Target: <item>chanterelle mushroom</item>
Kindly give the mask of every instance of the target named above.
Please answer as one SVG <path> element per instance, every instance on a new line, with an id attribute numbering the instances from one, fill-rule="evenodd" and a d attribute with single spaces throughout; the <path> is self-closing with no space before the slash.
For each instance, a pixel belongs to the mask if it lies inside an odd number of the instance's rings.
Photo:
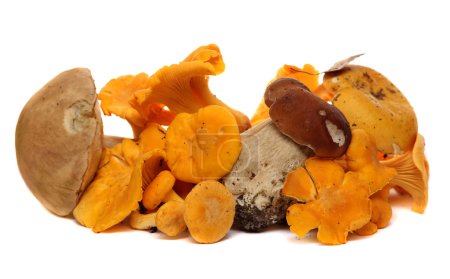
<path id="1" fill-rule="evenodd" d="M 49 210 L 58 215 L 64 216 L 70 214 L 75 206 L 81 194 L 92 179 L 97 169 L 102 153 L 103 127 L 95 89 L 94 82 L 88 69 L 76 68 L 61 73 L 49 82 L 32 96 L 21 112 L 16 129 L 16 149 L 17 161 L 20 172 L 26 184 L 39 201 Z"/>
<path id="2" fill-rule="evenodd" d="M 215 44 L 199 47 L 180 63 L 163 67 L 151 76 L 142 73 L 135 76 L 124 76 L 110 81 L 99 93 L 99 98 L 102 102 L 101 107 L 106 115 L 115 114 L 128 120 L 137 136 L 148 123 L 155 122 L 165 125 L 170 124 L 176 114 L 183 113 L 195 113 L 201 108 L 210 105 L 217 105 L 225 108 L 232 113 L 236 120 L 240 131 L 244 131 L 250 127 L 250 122 L 247 116 L 240 112 L 231 108 L 217 98 L 210 90 L 208 86 L 209 75 L 217 75 L 223 72 L 225 67 L 219 48 Z M 164 110 L 165 105 L 169 110 Z"/>
<path id="3" fill-rule="evenodd" d="M 400 187 L 412 196 L 414 200 L 413 211 L 420 213 L 423 213 L 427 205 L 428 199 L 428 181 L 429 177 L 428 168 L 428 163 L 424 153 L 425 141 L 423 137 L 418 133 L 413 149 L 402 155 L 392 159 L 381 161 L 381 164 L 396 169 L 397 175 L 392 179 L 392 183 Z"/>

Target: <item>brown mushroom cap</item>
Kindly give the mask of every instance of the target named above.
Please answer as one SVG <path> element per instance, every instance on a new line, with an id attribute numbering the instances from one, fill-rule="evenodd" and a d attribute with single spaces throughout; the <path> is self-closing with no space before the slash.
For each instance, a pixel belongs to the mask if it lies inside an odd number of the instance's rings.
<path id="1" fill-rule="evenodd" d="M 344 154 L 351 141 L 351 131 L 348 122 L 342 113 L 336 108 L 313 94 L 300 82 L 291 78 L 280 78 L 271 83 L 267 88 L 265 94 L 266 103 L 270 108 L 269 114 L 274 123 L 281 132 L 289 137 L 296 143 L 310 147 L 314 151 L 316 155 L 322 157 L 335 158 Z"/>
<path id="2" fill-rule="evenodd" d="M 57 76 L 31 97 L 21 112 L 16 129 L 16 153 L 19 170 L 26 184 L 39 201 L 49 210 L 57 215 L 64 216 L 70 214 L 75 206 L 82 192 L 94 176 L 101 157 L 102 150 L 103 128 L 94 82 L 88 69 L 76 68 L 63 72 Z"/>

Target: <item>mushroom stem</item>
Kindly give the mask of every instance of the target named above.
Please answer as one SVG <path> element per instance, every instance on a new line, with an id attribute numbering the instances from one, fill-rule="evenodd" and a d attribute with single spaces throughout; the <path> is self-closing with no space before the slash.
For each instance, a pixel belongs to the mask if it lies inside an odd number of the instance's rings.
<path id="1" fill-rule="evenodd" d="M 133 229 L 142 230 L 148 230 L 154 227 L 156 227 L 156 212 L 146 213 L 148 214 L 142 214 L 137 211 L 133 211 L 130 215 L 129 220 L 129 224 Z"/>
<path id="2" fill-rule="evenodd" d="M 163 199 L 162 201 L 165 203 L 170 202 L 168 201 L 184 202 L 184 201 L 174 190 L 170 190 Z"/>
<path id="3" fill-rule="evenodd" d="M 396 168 L 397 174 L 390 182 L 400 187 L 408 193 L 414 200 L 414 204 L 412 210 L 419 213 L 423 213 L 427 205 L 428 199 L 428 180 L 429 176 L 428 171 L 428 163 L 424 154 L 424 138 L 418 134 L 413 150 L 395 158 L 383 161 L 380 163 L 386 166 Z"/>

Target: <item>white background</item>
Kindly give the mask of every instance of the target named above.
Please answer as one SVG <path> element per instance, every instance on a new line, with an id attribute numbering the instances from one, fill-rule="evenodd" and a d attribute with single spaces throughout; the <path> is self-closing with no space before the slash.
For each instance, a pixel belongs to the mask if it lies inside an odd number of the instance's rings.
<path id="1" fill-rule="evenodd" d="M 156 278 L 181 276 L 203 278 L 271 278 L 312 278 L 335 278 L 422 277 L 439 274 L 438 278 L 448 278 L 449 224 L 448 134 L 449 74 L 449 10 L 442 1 L 376 1 L 372 3 L 360 1 L 238 1 L 222 1 L 103 1 L 2 1 L 0 5 L 0 122 L 1 169 L 0 196 L 0 278 L 107 278 Z M 355 63 L 372 67 L 390 78 L 407 97 L 417 113 L 420 132 L 425 136 L 427 153 L 431 169 L 429 206 L 423 216 L 409 210 L 410 203 L 396 200 L 391 226 L 370 237 L 350 237 L 348 244 L 339 246 L 319 245 L 314 236 L 300 241 L 286 229 L 275 228 L 258 235 L 233 230 L 223 242 L 212 245 L 197 245 L 187 236 L 173 241 L 159 234 L 131 231 L 95 234 L 70 219 L 56 217 L 45 210 L 27 189 L 18 172 L 15 158 L 14 133 L 16 122 L 21 109 L 31 95 L 61 71 L 80 66 L 91 70 L 98 89 L 112 78 L 125 74 L 135 74 L 143 71 L 151 74 L 164 65 L 177 63 L 197 47 L 209 43 L 217 43 L 221 49 L 226 65 L 225 74 L 211 78 L 210 87 L 223 101 L 251 116 L 258 103 L 267 83 L 284 63 L 301 66 L 305 63 L 311 63 L 320 69 L 325 69 L 336 61 L 357 53 L 367 53 Z M 116 118 L 105 119 L 105 133 L 131 137 L 131 132 L 126 122 Z"/>

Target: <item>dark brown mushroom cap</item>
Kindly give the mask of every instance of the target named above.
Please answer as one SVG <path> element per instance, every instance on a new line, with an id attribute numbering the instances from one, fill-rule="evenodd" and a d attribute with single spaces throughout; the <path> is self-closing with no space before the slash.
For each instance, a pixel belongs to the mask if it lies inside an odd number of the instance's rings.
<path id="1" fill-rule="evenodd" d="M 342 156 L 349 146 L 351 139 L 351 131 L 348 122 L 342 113 L 336 108 L 310 92 L 307 87 L 297 80 L 290 78 L 283 78 L 273 81 L 267 88 L 265 94 L 266 105 L 270 106 L 269 114 L 274 123 L 281 132 L 289 137 L 296 143 L 310 147 L 318 157 L 334 158 Z"/>
<path id="2" fill-rule="evenodd" d="M 265 104 L 270 108 L 277 98 L 281 97 L 292 92 L 295 92 L 299 90 L 305 90 L 309 92 L 311 91 L 304 84 L 296 79 L 292 78 L 279 78 L 271 83 L 266 89 L 264 96 Z"/>

